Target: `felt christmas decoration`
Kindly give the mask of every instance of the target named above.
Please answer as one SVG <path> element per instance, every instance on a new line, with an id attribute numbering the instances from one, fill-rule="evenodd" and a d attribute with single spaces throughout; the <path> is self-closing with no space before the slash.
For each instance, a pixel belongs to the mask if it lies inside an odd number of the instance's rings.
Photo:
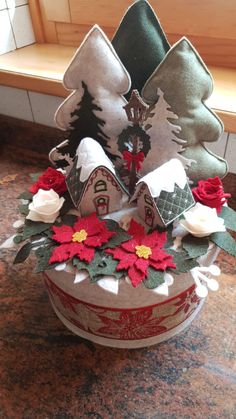
<path id="1" fill-rule="evenodd" d="M 195 202 L 188 184 L 186 174 L 182 164 L 179 160 L 175 159 L 171 160 L 147 175 L 140 179 L 137 185 L 135 193 L 131 201 L 137 200 L 138 212 L 140 216 L 145 222 L 148 227 L 155 228 L 157 224 L 162 227 L 166 227 L 182 214 L 186 210 L 193 206 Z"/>
<path id="2" fill-rule="evenodd" d="M 132 89 L 136 89 L 140 92 L 146 81 L 164 57 L 170 47 L 170 46 L 162 29 L 155 13 L 149 4 L 146 0 L 138 0 L 127 11 L 112 41 L 112 43 L 118 55 L 131 76 L 132 84 Z M 129 97 L 130 93 L 126 96 Z"/>
<path id="3" fill-rule="evenodd" d="M 129 102 L 124 107 L 127 114 L 127 118 L 131 125 L 122 131 L 118 138 L 118 146 L 119 150 L 122 154 L 124 161 L 123 169 L 126 167 L 130 194 L 133 194 L 136 183 L 138 179 L 138 172 L 140 172 L 143 163 L 150 149 L 150 138 L 145 131 L 142 126 L 146 119 L 147 113 L 150 107 L 143 102 L 137 90 L 133 90 Z M 126 171 L 122 170 L 121 171 L 124 177 Z"/>
<path id="4" fill-rule="evenodd" d="M 108 242 L 109 240 L 115 233 L 108 230 L 105 221 L 100 221 L 97 217 L 95 213 L 81 219 L 79 217 L 73 226 L 61 225 L 63 226 L 52 226 L 53 234 L 52 239 L 61 245 L 54 249 L 50 258 L 49 263 L 61 262 L 66 261 L 76 256 L 80 260 L 90 263 L 94 258 L 95 254 L 95 248 L 99 247 L 103 244 Z"/>
<path id="5" fill-rule="evenodd" d="M 179 158 L 187 169 L 188 164 L 190 166 L 192 161 L 184 157 L 181 153 L 186 142 L 180 138 L 181 136 L 181 129 L 178 125 L 178 116 L 173 113 L 165 99 L 164 94 L 160 88 L 157 88 L 157 94 L 158 100 L 151 109 L 145 124 L 146 133 L 150 136 L 150 145 L 151 151 L 146 159 L 144 161 L 140 173 L 143 176 L 165 163 L 173 158 Z"/>
<path id="6" fill-rule="evenodd" d="M 67 183 L 70 194 L 76 208 L 80 210 L 81 215 L 86 215 L 95 211 L 99 215 L 105 215 L 121 209 L 125 199 L 128 200 L 128 194 L 123 184 L 117 175 L 114 166 L 107 156 L 99 143 L 90 138 L 84 138 L 81 142 L 75 155 L 73 167 L 67 179 Z"/>
<path id="7" fill-rule="evenodd" d="M 57 112 L 55 118 L 57 125 L 61 128 L 68 131 L 68 142 L 64 147 L 60 147 L 60 153 L 74 157 L 77 148 L 81 140 L 85 137 L 91 137 L 98 141 L 107 152 L 115 158 L 117 154 L 117 143 L 116 138 L 123 128 L 127 126 L 127 119 L 125 111 L 122 107 L 127 103 L 123 96 L 130 88 L 130 77 L 117 55 L 110 42 L 99 26 L 95 25 L 90 31 L 74 56 L 65 73 L 63 81 L 66 88 L 74 90 L 70 96 L 62 103 Z"/>
<path id="8" fill-rule="evenodd" d="M 146 236 L 144 227 L 132 220 L 129 233 L 133 232 L 133 236 L 130 240 L 123 243 L 114 249 L 106 249 L 107 254 L 112 254 L 114 259 L 119 260 L 119 264 L 115 267 L 117 271 L 124 270 L 128 270 L 128 275 L 134 288 L 137 286 L 148 277 L 148 270 L 160 271 L 164 272 L 169 268 L 175 269 L 176 267 L 172 255 L 169 255 L 163 248 L 167 240 L 167 236 L 166 232 L 160 232 L 154 231 Z"/>
<path id="9" fill-rule="evenodd" d="M 155 104 L 158 99 L 158 87 L 164 94 L 164 98 L 170 106 L 172 111 L 178 116 L 178 124 L 181 128 L 180 138 L 185 141 L 184 149 L 181 153 L 185 158 L 195 160 L 188 169 L 187 174 L 191 180 L 196 184 L 199 180 L 217 176 L 222 177 L 227 173 L 227 164 L 225 160 L 215 155 L 205 147 L 204 142 L 212 142 L 217 141 L 223 130 L 223 124 L 213 111 L 208 108 L 205 102 L 212 93 L 213 85 L 212 78 L 208 70 L 195 49 L 186 38 L 183 38 L 172 47 L 162 62 L 147 81 L 143 89 L 142 94 L 145 101 L 149 104 Z M 157 161 L 162 157 L 158 154 Z"/>

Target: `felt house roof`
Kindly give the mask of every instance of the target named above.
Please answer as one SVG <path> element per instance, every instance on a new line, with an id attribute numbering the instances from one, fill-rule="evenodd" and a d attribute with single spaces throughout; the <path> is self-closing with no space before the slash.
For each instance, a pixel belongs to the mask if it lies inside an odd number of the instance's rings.
<path id="1" fill-rule="evenodd" d="M 66 182 L 73 201 L 76 207 L 79 205 L 82 199 L 89 181 L 93 176 L 94 173 L 99 169 L 104 169 L 117 183 L 120 187 L 123 192 L 129 195 L 128 191 L 116 172 L 114 167 L 112 163 L 105 153 L 103 149 L 99 143 L 91 138 L 84 138 L 81 142 L 77 150 L 76 155 L 74 159 L 74 163 Z"/>
<path id="2" fill-rule="evenodd" d="M 136 187 L 135 192 L 132 198 L 131 197 L 131 202 L 137 199 L 140 190 L 144 184 L 146 184 L 151 195 L 154 199 L 159 197 L 162 191 L 170 192 L 174 192 L 176 185 L 183 189 L 184 189 L 187 183 L 187 178 L 186 173 L 182 164 L 178 159 L 173 159 L 163 164 L 163 165 L 151 172 L 146 175 L 138 181 Z"/>

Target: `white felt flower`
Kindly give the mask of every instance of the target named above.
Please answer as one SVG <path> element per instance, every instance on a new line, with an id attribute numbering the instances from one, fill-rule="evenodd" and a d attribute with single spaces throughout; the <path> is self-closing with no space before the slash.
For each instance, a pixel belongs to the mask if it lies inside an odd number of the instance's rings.
<path id="1" fill-rule="evenodd" d="M 217 212 L 215 208 L 211 208 L 203 205 L 198 202 L 196 205 L 186 212 L 184 214 L 185 220 L 180 220 L 180 224 L 191 234 L 196 237 L 204 237 L 216 232 L 221 232 L 226 231 L 223 219 L 217 216 Z"/>
<path id="2" fill-rule="evenodd" d="M 64 198 L 60 198 L 58 194 L 52 189 L 47 191 L 41 189 L 33 196 L 33 200 L 29 207 L 29 213 L 26 218 L 32 221 L 39 221 L 47 223 L 54 223 L 59 214 L 59 212 L 64 202 Z"/>

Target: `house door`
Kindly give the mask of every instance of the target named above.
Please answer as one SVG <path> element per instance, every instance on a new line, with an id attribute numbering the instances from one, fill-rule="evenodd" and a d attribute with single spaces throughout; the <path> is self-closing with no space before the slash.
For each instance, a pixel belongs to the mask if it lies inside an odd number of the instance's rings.
<path id="1" fill-rule="evenodd" d="M 96 209 L 97 215 L 105 215 L 109 213 L 109 196 L 105 195 L 101 195 L 93 199 L 93 201 Z"/>
<path id="2" fill-rule="evenodd" d="M 145 206 L 145 222 L 148 226 L 152 228 L 154 223 L 154 214 L 153 209 L 147 206 Z"/>

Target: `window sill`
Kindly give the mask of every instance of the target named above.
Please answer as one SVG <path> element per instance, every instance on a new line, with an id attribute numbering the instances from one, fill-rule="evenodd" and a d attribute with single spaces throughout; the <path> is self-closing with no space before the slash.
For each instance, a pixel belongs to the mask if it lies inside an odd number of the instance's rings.
<path id="1" fill-rule="evenodd" d="M 59 44 L 34 44 L 0 56 L 0 84 L 4 85 L 52 95 L 65 97 L 68 96 L 68 91 L 63 87 L 62 82 L 63 75 L 76 49 L 75 47 L 58 45 Z M 212 95 L 207 104 L 213 108 L 223 121 L 227 132 L 236 132 L 236 69 L 213 66 L 208 66 L 213 76 L 215 87 Z"/>

